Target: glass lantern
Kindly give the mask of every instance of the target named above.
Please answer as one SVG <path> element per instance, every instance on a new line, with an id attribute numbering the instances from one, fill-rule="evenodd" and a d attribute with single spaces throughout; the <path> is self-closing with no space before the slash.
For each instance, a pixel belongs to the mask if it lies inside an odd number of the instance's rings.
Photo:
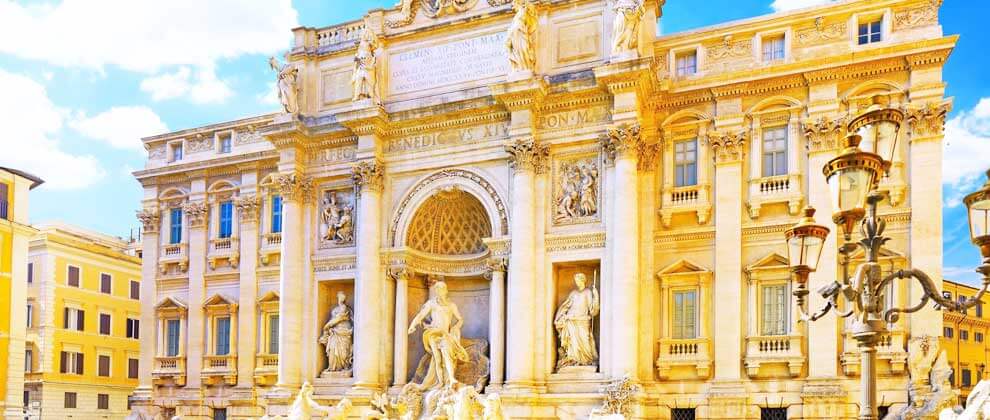
<path id="1" fill-rule="evenodd" d="M 971 237 L 973 243 L 980 248 L 981 254 L 985 260 L 990 261 L 990 171 L 987 172 L 988 181 L 981 189 L 964 197 L 964 202 L 968 209 Z"/>
<path id="2" fill-rule="evenodd" d="M 810 207 L 804 209 L 804 216 L 797 224 L 785 231 L 785 237 L 787 242 L 789 263 L 793 272 L 797 273 L 796 281 L 803 284 L 807 282 L 808 273 L 816 271 L 819 263 L 824 243 L 830 231 L 827 227 L 815 223 L 814 215 L 816 210 Z"/>
<path id="3" fill-rule="evenodd" d="M 894 161 L 899 132 L 904 119 L 904 114 L 900 109 L 889 108 L 887 98 L 882 96 L 875 96 L 873 100 L 874 104 L 864 113 L 853 119 L 848 125 L 848 132 L 859 134 L 862 139 L 859 146 L 862 151 L 879 155 L 888 167 Z"/>
<path id="4" fill-rule="evenodd" d="M 882 158 L 878 155 L 860 150 L 858 146 L 862 138 L 857 134 L 851 134 L 845 138 L 845 148 L 841 155 L 828 162 L 823 169 L 829 187 L 833 208 L 833 221 L 842 227 L 845 237 L 849 238 L 856 223 L 865 216 L 866 201 L 869 194 L 875 187 L 879 177 L 885 168 Z"/>

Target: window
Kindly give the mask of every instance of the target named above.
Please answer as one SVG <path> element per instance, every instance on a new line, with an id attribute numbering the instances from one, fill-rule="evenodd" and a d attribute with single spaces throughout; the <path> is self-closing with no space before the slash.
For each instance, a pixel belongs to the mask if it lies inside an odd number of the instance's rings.
<path id="1" fill-rule="evenodd" d="M 75 266 L 68 266 L 67 273 L 67 285 L 73 287 L 80 287 L 80 268 Z"/>
<path id="2" fill-rule="evenodd" d="M 60 354 L 60 373 L 68 373 L 82 375 L 83 373 L 84 361 L 84 357 L 83 353 L 67 351 L 62 351 Z"/>
<path id="3" fill-rule="evenodd" d="M 33 304 L 27 304 L 26 307 L 26 327 L 28 328 L 32 328 L 33 326 Z"/>
<path id="4" fill-rule="evenodd" d="M 271 199 L 272 210 L 271 217 L 272 217 L 271 224 L 271 233 L 280 233 L 282 229 L 282 197 L 279 195 L 274 195 Z"/>
<path id="5" fill-rule="evenodd" d="M 98 355 L 98 376 L 105 377 L 109 377 L 110 373 L 111 359 L 109 355 Z"/>
<path id="6" fill-rule="evenodd" d="M 971 371 L 968 369 L 962 369 L 961 372 L 962 387 L 969 387 L 973 384 L 971 382 L 972 378 Z"/>
<path id="7" fill-rule="evenodd" d="M 279 354 L 279 315 L 275 314 L 269 316 L 269 320 L 268 343 L 268 354 Z"/>
<path id="8" fill-rule="evenodd" d="M 764 37 L 762 45 L 762 57 L 764 62 L 768 62 L 785 59 L 785 39 L 783 35 L 777 35 L 779 36 Z"/>
<path id="9" fill-rule="evenodd" d="M 97 409 L 106 410 L 110 409 L 109 408 L 109 394 L 98 394 L 97 397 Z"/>
<path id="10" fill-rule="evenodd" d="M 788 319 L 787 308 L 788 298 L 785 284 L 780 284 L 776 285 L 770 285 L 761 287 L 762 312 L 761 335 L 786 335 L 788 331 Z"/>
<path id="11" fill-rule="evenodd" d="M 135 300 L 140 300 L 140 282 L 131 280 L 130 283 L 129 298 Z"/>
<path id="12" fill-rule="evenodd" d="M 227 420 L 227 413 L 226 408 L 214 408 L 213 411 L 213 417 L 212 415 L 213 420 Z"/>
<path id="13" fill-rule="evenodd" d="M 671 420 L 695 420 L 695 408 L 671 408 Z"/>
<path id="14" fill-rule="evenodd" d="M 129 358 L 128 361 L 128 378 L 133 379 L 137 379 L 139 374 L 139 359 Z"/>
<path id="15" fill-rule="evenodd" d="M 953 338 L 953 329 L 950 327 L 944 327 L 943 332 L 944 337 L 949 338 Z"/>
<path id="16" fill-rule="evenodd" d="M 867 22 L 861 22 L 858 26 L 858 45 L 864 45 L 879 42 L 882 40 L 882 18 L 880 18 Z"/>
<path id="17" fill-rule="evenodd" d="M 687 53 L 676 54 L 676 76 L 681 77 L 694 75 L 697 71 L 697 56 L 696 51 L 685 52 Z"/>
<path id="18" fill-rule="evenodd" d="M 75 308 L 64 308 L 63 315 L 63 328 L 72 330 L 83 331 L 84 329 L 84 322 L 85 318 L 84 315 L 85 311 Z"/>
<path id="19" fill-rule="evenodd" d="M 109 274 L 101 273 L 100 282 L 100 292 L 106 294 L 112 294 L 112 276 Z"/>
<path id="20" fill-rule="evenodd" d="M 763 132 L 763 149 L 762 153 L 763 159 L 763 177 L 786 175 L 788 170 L 787 165 L 787 126 L 765 129 Z"/>
<path id="21" fill-rule="evenodd" d="M 983 312 L 982 309 L 982 301 L 978 302 L 975 308 L 976 316 L 978 317 L 982 317 Z"/>
<path id="22" fill-rule="evenodd" d="M 181 208 L 174 208 L 170 210 L 169 223 L 170 221 L 170 231 L 169 244 L 179 244 L 182 240 L 182 212 Z"/>
<path id="23" fill-rule="evenodd" d="M 224 154 L 231 152 L 231 136 L 228 132 L 228 134 L 223 134 L 219 136 L 219 153 Z"/>
<path id="24" fill-rule="evenodd" d="M 215 354 L 218 356 L 224 356 L 229 354 L 230 348 L 230 317 L 221 317 L 216 319 L 215 346 Z"/>
<path id="25" fill-rule="evenodd" d="M 34 273 L 33 267 L 33 263 L 28 263 L 27 270 L 27 283 L 33 283 L 33 271 Z"/>
<path id="26" fill-rule="evenodd" d="M 64 408 L 76 408 L 77 400 L 77 394 L 74 392 L 65 392 L 64 397 Z"/>
<path id="27" fill-rule="evenodd" d="M 171 162 L 175 162 L 183 159 L 183 147 L 181 143 L 175 143 L 170 145 L 171 151 Z"/>
<path id="28" fill-rule="evenodd" d="M 30 398 L 30 391 L 26 390 L 24 391 L 23 392 L 23 404 L 24 408 L 29 406 Z"/>
<path id="29" fill-rule="evenodd" d="M 959 332 L 959 336 L 960 340 L 967 341 L 968 339 L 968 335 L 969 331 L 967 330 L 960 330 Z"/>
<path id="30" fill-rule="evenodd" d="M 99 335 L 111 335 L 111 314 L 99 313 Z"/>
<path id="31" fill-rule="evenodd" d="M 230 238 L 232 235 L 233 203 L 230 201 L 223 201 L 219 207 L 220 212 L 219 219 L 219 238 Z"/>
<path id="32" fill-rule="evenodd" d="M 979 332 L 974 332 L 974 341 L 982 343 L 984 341 L 984 337 L 983 333 Z"/>
<path id="33" fill-rule="evenodd" d="M 761 407 L 760 410 L 761 411 L 760 418 L 762 420 L 787 420 L 787 408 L 783 407 L 771 408 Z"/>
<path id="34" fill-rule="evenodd" d="M 33 371 L 33 349 L 26 349 L 25 351 L 24 372 L 29 373 Z"/>
<path id="35" fill-rule="evenodd" d="M 179 352 L 180 324 L 178 319 L 171 319 L 167 321 L 166 351 L 166 356 L 171 357 L 177 356 Z"/>
<path id="36" fill-rule="evenodd" d="M 8 185 L 5 183 L 0 183 L 0 219 L 8 219 L 8 209 L 9 205 L 8 198 Z"/>
<path id="37" fill-rule="evenodd" d="M 673 315 L 672 338 L 677 339 L 688 339 L 697 337 L 697 290 L 679 291 L 673 293 Z"/>
<path id="38" fill-rule="evenodd" d="M 678 142 L 674 144 L 675 158 L 675 186 L 678 187 L 697 185 L 697 139 L 691 139 L 693 140 Z"/>
<path id="39" fill-rule="evenodd" d="M 126 338 L 139 339 L 139 329 L 140 323 L 139 319 L 131 318 L 126 318 Z"/>

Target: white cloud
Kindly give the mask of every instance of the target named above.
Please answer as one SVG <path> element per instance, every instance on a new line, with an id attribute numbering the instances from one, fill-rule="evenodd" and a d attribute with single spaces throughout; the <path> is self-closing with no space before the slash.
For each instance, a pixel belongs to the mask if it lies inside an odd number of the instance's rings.
<path id="1" fill-rule="evenodd" d="M 234 94 L 226 81 L 218 79 L 212 66 L 205 66 L 197 71 L 193 80 L 193 73 L 189 67 L 183 66 L 172 73 L 166 73 L 146 78 L 140 83 L 140 89 L 150 94 L 153 100 L 158 101 L 172 99 L 187 96 L 192 102 L 200 104 L 222 103 Z"/>
<path id="2" fill-rule="evenodd" d="M 290 46 L 292 28 L 298 26 L 297 13 L 289 0 L 181 0 L 166 1 L 146 0 L 65 0 L 56 5 L 28 6 L 9 0 L 0 0 L 0 52 L 70 67 L 82 67 L 102 70 L 104 66 L 111 65 L 127 70 L 150 74 L 172 66 L 211 66 L 221 59 L 228 59 L 247 54 L 271 54 Z"/>
<path id="3" fill-rule="evenodd" d="M 824 4 L 835 1 L 836 0 L 774 0 L 770 7 L 777 12 L 799 9 Z"/>
<path id="4" fill-rule="evenodd" d="M 87 137 L 105 142 L 115 148 L 143 151 L 143 146 L 140 140 L 143 137 L 167 132 L 168 128 L 158 115 L 148 108 L 143 106 L 134 106 L 130 107 L 115 107 L 89 118 L 84 113 L 69 123 L 71 127 Z"/>
<path id="5" fill-rule="evenodd" d="M 8 166 L 30 172 L 44 179 L 47 187 L 55 189 L 76 189 L 90 186 L 104 177 L 105 171 L 93 155 L 67 152 L 62 141 L 55 138 L 61 129 L 68 112 L 55 106 L 48 97 L 44 86 L 27 77 L 0 70 L 0 91 L 5 92 L 0 97 L 0 115 L 4 120 L 4 133 L 0 138 L 0 165 Z"/>
<path id="6" fill-rule="evenodd" d="M 257 95 L 256 99 L 260 103 L 265 105 L 278 106 L 282 105 L 279 99 L 276 84 L 273 82 L 267 84 L 267 88 L 265 92 Z"/>
<path id="7" fill-rule="evenodd" d="M 960 205 L 962 197 L 969 192 L 974 190 L 986 180 L 982 176 L 990 167 L 990 159 L 985 158 L 990 155 L 990 98 L 982 98 L 973 109 L 961 112 L 956 116 L 947 121 L 945 129 L 945 143 L 942 170 L 943 183 L 946 193 L 946 206 L 953 207 Z"/>

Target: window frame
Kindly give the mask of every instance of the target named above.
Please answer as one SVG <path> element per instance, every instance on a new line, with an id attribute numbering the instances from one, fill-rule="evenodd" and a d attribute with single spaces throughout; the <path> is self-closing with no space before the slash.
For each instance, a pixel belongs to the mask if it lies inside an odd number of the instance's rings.
<path id="1" fill-rule="evenodd" d="M 105 311 L 98 311 L 98 335 L 103 336 L 112 336 L 113 330 L 113 314 Z M 104 319 L 104 316 L 107 321 L 106 325 L 107 327 L 107 331 L 105 334 L 103 329 L 104 325 L 103 323 Z"/>
<path id="2" fill-rule="evenodd" d="M 771 63 L 785 61 L 787 57 L 787 34 L 782 32 L 778 33 L 763 34 L 760 38 L 760 58 L 762 63 Z M 767 46 L 768 42 L 775 42 L 779 41 L 779 51 L 777 49 L 771 50 L 768 58 Z M 779 53 L 779 57 L 777 57 L 778 51 Z"/>
<path id="3" fill-rule="evenodd" d="M 183 222 L 184 215 L 181 207 L 173 207 L 169 209 L 169 234 L 168 243 L 172 245 L 182 244 L 183 238 L 184 220 Z"/>
<path id="4" fill-rule="evenodd" d="M 129 298 L 133 300 L 140 300 L 140 285 L 141 285 L 140 281 L 130 280 L 129 283 Z M 136 295 L 135 293 L 136 290 Z"/>
<path id="5" fill-rule="evenodd" d="M 280 194 L 272 194 L 270 201 L 271 203 L 271 208 L 270 233 L 281 233 L 283 228 L 282 223 L 282 219 L 284 200 Z"/>
<path id="6" fill-rule="evenodd" d="M 113 286 L 113 276 L 111 273 L 101 272 L 100 277 L 99 292 L 102 294 L 112 295 L 114 287 Z M 104 280 L 107 280 L 108 289 L 105 293 L 104 288 Z"/>
<path id="7" fill-rule="evenodd" d="M 136 358 L 128 357 L 127 379 L 138 379 L 140 374 L 140 359 Z"/>
<path id="8" fill-rule="evenodd" d="M 674 74 L 676 78 L 685 78 L 694 76 L 698 74 L 699 64 L 699 56 L 697 48 L 692 48 L 673 52 Z M 688 66 L 687 59 L 691 59 L 692 63 Z M 684 64 L 682 67 L 682 61 Z"/>
<path id="9" fill-rule="evenodd" d="M 792 316 L 790 302 L 790 285 L 788 281 L 784 280 L 766 280 L 761 282 L 756 286 L 757 296 L 757 322 L 758 332 L 760 336 L 789 336 L 792 332 L 791 320 Z M 782 318 L 779 322 L 782 329 L 778 331 L 768 331 L 767 326 L 767 318 L 768 316 L 766 312 L 767 306 L 765 291 L 771 288 L 782 288 L 782 299 L 778 309 Z"/>
<path id="10" fill-rule="evenodd" d="M 74 409 L 78 408 L 78 392 L 72 392 L 66 391 L 68 392 L 64 392 L 63 404 L 63 408 L 70 409 Z"/>
<path id="11" fill-rule="evenodd" d="M 109 400 L 110 394 L 97 393 L 97 410 L 109 410 L 110 405 Z"/>
<path id="12" fill-rule="evenodd" d="M 855 41 L 856 45 L 861 46 L 871 45 L 883 42 L 886 37 L 884 32 L 885 16 L 881 15 L 873 15 L 858 18 L 856 26 Z M 866 30 L 865 34 L 863 31 L 864 27 Z"/>
<path id="13" fill-rule="evenodd" d="M 789 175 L 789 134 L 789 124 L 764 127 L 760 128 L 761 134 L 760 148 L 761 156 L 761 172 L 763 177 L 772 177 Z M 768 150 L 768 140 L 774 143 L 782 143 L 783 147 L 780 151 L 775 146 L 772 150 Z M 783 138 L 768 138 L 769 134 L 783 133 Z M 768 171 L 767 164 L 767 157 L 769 153 L 772 168 Z M 778 171 L 778 163 L 783 165 L 782 171 Z M 776 159 L 782 158 L 781 163 Z"/>
<path id="14" fill-rule="evenodd" d="M 125 320 L 125 338 L 134 339 L 140 339 L 140 318 L 135 318 L 128 316 Z"/>
<path id="15" fill-rule="evenodd" d="M 234 206 L 232 200 L 223 200 L 218 205 L 218 214 L 217 237 L 221 239 L 233 238 L 234 220 Z"/>
<path id="16" fill-rule="evenodd" d="M 181 162 L 184 158 L 185 154 L 183 140 L 178 141 L 174 141 L 167 144 L 168 152 L 167 158 L 169 163 Z"/>
<path id="17" fill-rule="evenodd" d="M 698 307 L 700 299 L 700 288 L 689 286 L 687 287 L 681 287 L 671 288 L 670 295 L 670 305 L 672 312 L 670 319 L 670 338 L 676 340 L 691 340 L 700 338 L 700 312 Z M 685 312 L 685 310 L 679 310 L 677 306 L 677 297 L 680 295 L 686 295 L 690 293 L 693 300 L 692 310 L 694 312 L 691 314 L 693 319 L 691 324 L 693 332 L 689 336 L 685 335 L 686 330 L 686 325 L 682 325 L 680 333 L 677 330 L 678 326 L 676 325 L 679 312 Z M 687 319 L 681 314 L 681 320 Z"/>
<path id="18" fill-rule="evenodd" d="M 214 328 L 213 333 L 214 344 L 213 352 L 215 356 L 231 356 L 231 341 L 232 317 L 228 314 L 226 315 L 219 315 L 213 318 L 213 324 Z M 226 321 L 225 330 L 221 328 L 221 321 Z"/>
<path id="19" fill-rule="evenodd" d="M 67 287 L 82 288 L 83 286 L 83 275 L 82 268 L 79 266 L 71 264 L 66 264 L 66 275 L 65 284 Z M 72 278 L 71 274 L 73 271 L 74 268 L 77 274 L 76 279 L 77 285 L 71 285 Z"/>
<path id="20" fill-rule="evenodd" d="M 674 176 L 673 183 L 675 188 L 699 186 L 699 142 L 697 137 L 687 139 L 678 140 L 673 143 L 673 150 Z M 691 143 L 693 150 L 684 149 L 679 151 L 678 148 Z M 686 156 L 690 153 L 693 153 L 693 160 L 687 160 Z M 690 171 L 691 179 L 689 182 L 685 177 L 689 175 Z M 680 161 L 679 155 L 684 155 L 684 160 Z M 690 170 L 693 165 L 693 171 Z"/>
<path id="21" fill-rule="evenodd" d="M 165 338 L 164 347 L 165 357 L 180 357 L 182 348 L 181 344 L 182 336 L 182 330 L 181 319 L 177 318 L 165 319 Z M 172 351 L 173 345 L 173 335 L 172 326 L 175 325 L 174 340 L 174 344 L 175 352 Z"/>
<path id="22" fill-rule="evenodd" d="M 34 282 L 34 263 L 30 261 L 27 265 L 27 284 L 33 284 Z"/>
<path id="23" fill-rule="evenodd" d="M 97 377 L 104 378 L 108 378 L 112 377 L 112 355 L 104 353 L 97 353 Z M 102 371 L 103 366 L 101 361 L 106 360 L 106 374 L 105 376 Z"/>

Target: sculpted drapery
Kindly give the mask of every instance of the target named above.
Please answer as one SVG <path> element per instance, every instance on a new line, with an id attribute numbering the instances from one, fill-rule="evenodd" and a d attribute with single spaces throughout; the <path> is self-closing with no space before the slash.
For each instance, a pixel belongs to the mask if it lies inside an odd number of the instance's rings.
<path id="1" fill-rule="evenodd" d="M 634 50 L 638 48 L 639 27 L 645 12 L 642 0 L 615 0 L 614 8 L 615 16 L 613 24 L 612 51 L 613 56 Z"/>
<path id="2" fill-rule="evenodd" d="M 422 389 L 429 389 L 453 387 L 458 383 L 455 377 L 456 363 L 468 362 L 468 355 L 461 343 L 461 328 L 463 324 L 463 319 L 456 305 L 448 299 L 447 285 L 443 281 L 439 281 L 432 286 L 431 298 L 422 307 L 409 326 L 408 333 L 413 334 L 422 322 L 424 329 L 422 337 L 424 348 L 432 357 L 426 376 L 418 387 Z M 427 323 L 423 323 L 427 317 L 431 320 Z"/>
<path id="3" fill-rule="evenodd" d="M 377 58 L 375 54 L 377 43 L 374 33 L 367 28 L 362 31 L 359 45 L 354 57 L 354 63 L 352 77 L 353 101 L 365 99 L 371 99 L 378 102 L 377 79 Z"/>
<path id="4" fill-rule="evenodd" d="M 270 57 L 269 64 L 272 70 L 276 72 L 277 76 L 277 83 L 278 95 L 284 111 L 291 114 L 295 114 L 299 112 L 298 97 L 298 69 L 288 64 L 281 64 L 274 57 Z"/>
<path id="5" fill-rule="evenodd" d="M 586 288 L 586 277 L 583 273 L 579 273 L 574 276 L 576 289 L 571 291 L 566 300 L 558 307 L 554 321 L 554 325 L 558 335 L 559 343 L 557 369 L 573 366 L 593 366 L 597 364 L 598 356 L 592 328 L 593 320 L 599 313 L 600 305 L 599 295 L 597 290 Z"/>
<path id="6" fill-rule="evenodd" d="M 535 71 L 536 61 L 534 43 L 534 36 L 536 29 L 536 13 L 535 8 L 529 0 L 513 0 L 513 7 L 515 14 L 509 27 L 506 42 L 510 65 L 513 72 L 530 72 Z"/>
<path id="7" fill-rule="evenodd" d="M 325 345 L 325 349 L 328 360 L 327 372 L 341 372 L 350 370 L 353 363 L 353 326 L 351 316 L 353 311 L 345 304 L 346 296 L 342 291 L 337 294 L 338 303 L 331 312 L 330 318 L 323 328 L 323 333 L 320 339 L 320 343 Z"/>

